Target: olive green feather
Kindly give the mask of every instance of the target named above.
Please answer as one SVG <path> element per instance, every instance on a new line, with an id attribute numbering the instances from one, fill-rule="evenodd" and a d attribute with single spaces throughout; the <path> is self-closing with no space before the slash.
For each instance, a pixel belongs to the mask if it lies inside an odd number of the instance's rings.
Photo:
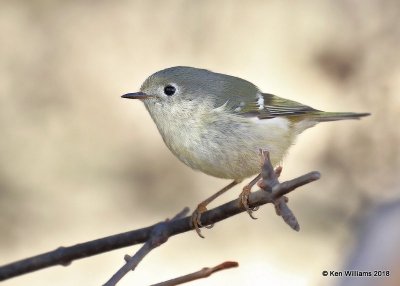
<path id="1" fill-rule="evenodd" d="M 295 122 L 300 121 L 306 118 L 311 118 L 318 122 L 346 119 L 356 119 L 370 114 L 366 113 L 332 113 L 324 112 L 303 104 L 267 93 L 262 93 L 255 85 L 248 81 L 234 76 L 211 72 L 207 70 L 188 67 L 174 67 L 157 72 L 148 78 L 142 86 L 142 89 L 146 89 L 150 83 L 153 85 L 166 85 L 172 82 L 180 86 L 188 101 L 208 96 L 212 101 L 215 108 L 224 106 L 233 113 L 248 117 L 257 117 L 261 119 L 269 119 L 277 117 L 285 117 Z"/>
<path id="2" fill-rule="evenodd" d="M 261 119 L 268 119 L 278 117 L 286 117 L 294 121 L 299 121 L 306 118 L 320 122 L 341 120 L 346 119 L 358 119 L 361 117 L 371 115 L 368 113 L 334 112 L 325 112 L 297 102 L 279 97 L 268 93 L 263 93 L 264 105 L 263 109 L 260 110 L 256 100 L 245 109 L 243 109 L 242 114 L 249 116 L 256 116 Z"/>

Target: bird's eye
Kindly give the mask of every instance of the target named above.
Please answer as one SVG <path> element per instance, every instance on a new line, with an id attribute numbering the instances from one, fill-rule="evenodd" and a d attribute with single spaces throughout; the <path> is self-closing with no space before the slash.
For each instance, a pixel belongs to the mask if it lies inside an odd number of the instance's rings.
<path id="1" fill-rule="evenodd" d="M 175 87 L 171 85 L 168 85 L 164 87 L 164 92 L 167 96 L 171 96 L 175 93 L 176 89 Z"/>

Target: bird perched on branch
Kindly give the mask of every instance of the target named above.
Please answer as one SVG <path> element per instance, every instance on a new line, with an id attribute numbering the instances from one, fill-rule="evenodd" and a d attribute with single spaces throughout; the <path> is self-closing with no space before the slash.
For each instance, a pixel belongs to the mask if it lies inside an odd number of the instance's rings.
<path id="1" fill-rule="evenodd" d="M 278 164 L 300 133 L 320 122 L 348 119 L 357 119 L 370 114 L 366 113 L 334 112 L 324 112 L 303 104 L 260 91 L 254 84 L 240 78 L 191 67 L 177 66 L 158 71 L 146 79 L 138 92 L 125 94 L 122 98 L 138 99 L 143 102 L 155 123 L 165 143 L 175 156 L 191 168 L 219 178 L 232 179 L 233 181 L 214 195 L 199 204 L 192 216 L 192 223 L 200 237 L 201 215 L 212 200 L 243 180 L 260 172 L 259 149 L 269 150 L 273 166 Z M 242 205 L 251 214 L 247 201 L 251 188 L 260 179 L 259 175 L 244 187 L 241 196 Z"/>

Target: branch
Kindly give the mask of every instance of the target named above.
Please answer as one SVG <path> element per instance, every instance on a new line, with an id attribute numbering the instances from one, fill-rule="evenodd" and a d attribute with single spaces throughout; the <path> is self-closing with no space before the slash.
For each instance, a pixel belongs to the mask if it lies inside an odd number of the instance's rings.
<path id="1" fill-rule="evenodd" d="M 274 203 L 277 216 L 282 216 L 283 220 L 293 229 L 297 231 L 300 231 L 300 226 L 295 216 L 288 206 L 287 207 L 288 198 L 284 196 L 286 194 L 301 186 L 309 183 L 315 180 L 319 179 L 320 175 L 318 172 L 314 172 L 304 175 L 292 180 L 281 183 L 279 183 L 278 179 L 282 171 L 281 165 L 274 170 L 272 165 L 270 161 L 269 152 L 264 150 L 260 149 L 260 154 L 262 159 L 261 174 L 262 179 L 258 182 L 258 186 L 267 192 L 271 194 L 272 198 L 272 202 Z"/>
<path id="2" fill-rule="evenodd" d="M 166 242 L 170 236 L 169 227 L 168 227 L 170 223 L 187 215 L 190 209 L 186 207 L 171 220 L 167 220 L 159 223 L 154 226 L 150 234 L 149 238 L 146 242 L 132 257 L 128 255 L 125 256 L 126 264 L 119 269 L 103 286 L 114 286 L 119 281 L 131 270 L 133 271 L 140 262 L 150 251 Z"/>
<path id="3" fill-rule="evenodd" d="M 54 250 L 35 256 L 8 264 L 0 267 L 0 281 L 41 269 L 52 266 L 59 265 L 68 266 L 72 261 L 121 248 L 146 242 L 151 236 L 151 234 L 158 224 L 151 226 L 86 242 L 67 247 L 60 247 Z M 279 169 L 274 171 L 266 152 L 263 152 L 264 158 L 264 162 L 262 170 L 262 180 L 259 184 L 263 189 L 250 194 L 248 202 L 249 207 L 254 208 L 269 203 L 273 203 L 277 211 L 291 227 L 296 229 L 296 225 L 289 221 L 294 219 L 296 224 L 297 221 L 286 204 L 287 199 L 283 196 L 291 192 L 298 187 L 316 180 L 320 178 L 319 172 L 312 172 L 289 181 L 280 184 L 277 179 L 281 170 Z M 202 225 L 211 225 L 245 211 L 241 206 L 241 199 L 236 199 L 203 213 L 201 219 Z M 190 216 L 174 220 L 168 223 L 168 228 L 169 236 L 173 236 L 193 229 Z"/>
<path id="4" fill-rule="evenodd" d="M 208 277 L 215 272 L 235 267 L 239 266 L 237 262 L 234 262 L 228 261 L 223 263 L 222 263 L 214 267 L 208 268 L 210 267 L 202 268 L 201 270 L 176 278 L 170 280 L 155 284 L 151 285 L 152 286 L 172 286 L 181 284 L 189 282 L 195 280 Z"/>

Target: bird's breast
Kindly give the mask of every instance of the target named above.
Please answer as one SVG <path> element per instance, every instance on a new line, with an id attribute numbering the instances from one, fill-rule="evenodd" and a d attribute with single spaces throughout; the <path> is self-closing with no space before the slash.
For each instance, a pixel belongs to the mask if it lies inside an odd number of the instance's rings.
<path id="1" fill-rule="evenodd" d="M 272 163 L 277 164 L 282 158 L 292 142 L 290 134 L 289 122 L 283 118 L 278 118 L 263 120 L 248 118 L 228 113 L 223 110 L 214 109 L 210 111 L 197 110 L 193 114 L 184 113 L 179 116 L 180 120 L 176 119 L 176 113 L 173 119 L 170 112 L 161 117 L 153 117 L 165 143 L 175 156 L 192 168 L 216 177 L 239 180 L 249 177 L 260 172 L 260 165 L 259 148 L 270 150 Z"/>

